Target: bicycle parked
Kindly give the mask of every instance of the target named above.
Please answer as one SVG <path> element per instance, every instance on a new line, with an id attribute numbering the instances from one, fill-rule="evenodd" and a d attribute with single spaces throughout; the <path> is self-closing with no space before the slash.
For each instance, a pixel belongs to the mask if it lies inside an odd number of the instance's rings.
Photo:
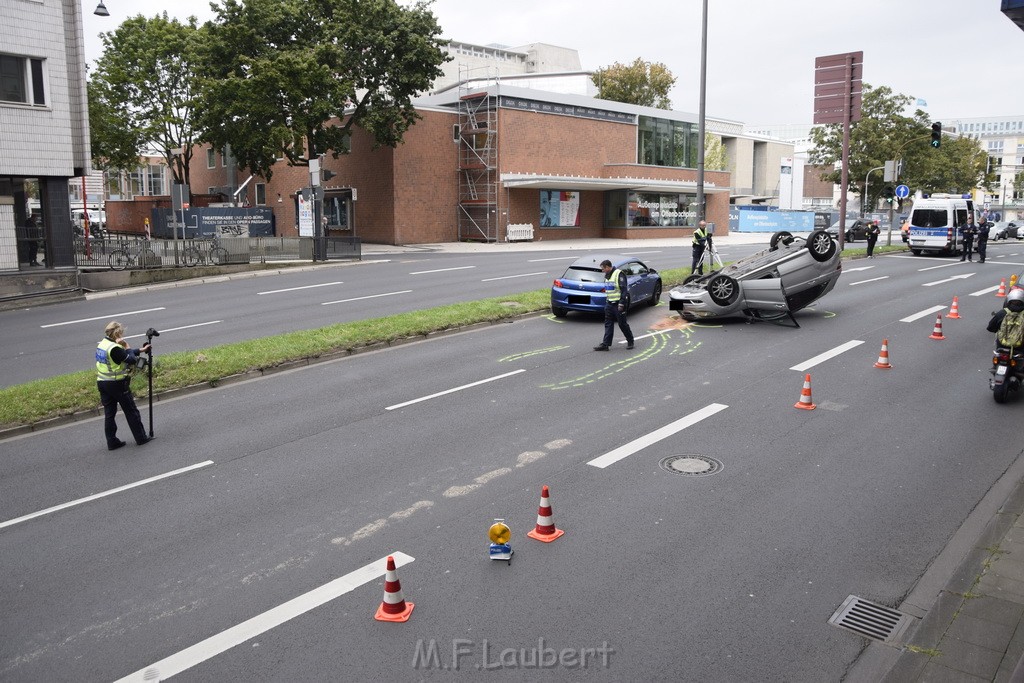
<path id="1" fill-rule="evenodd" d="M 150 241 L 146 239 L 136 241 L 133 247 L 123 246 L 111 252 L 108 261 L 111 270 L 122 271 L 129 267 L 133 267 L 138 263 L 142 268 L 161 265 L 161 261 L 153 250 L 149 247 Z"/>
<path id="2" fill-rule="evenodd" d="M 228 261 L 228 250 L 220 246 L 217 236 L 214 236 L 212 240 L 202 242 L 199 246 L 195 243 L 186 249 L 183 255 L 183 262 L 185 266 L 192 267 L 209 262 L 211 265 L 225 265 Z"/>

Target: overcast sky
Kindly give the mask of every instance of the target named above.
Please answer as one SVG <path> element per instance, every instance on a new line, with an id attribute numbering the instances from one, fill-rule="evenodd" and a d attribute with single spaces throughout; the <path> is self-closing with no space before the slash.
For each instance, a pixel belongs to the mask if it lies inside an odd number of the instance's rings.
<path id="1" fill-rule="evenodd" d="M 864 52 L 864 81 L 924 100 L 930 118 L 945 122 L 968 117 L 1024 115 L 1024 33 L 1000 12 L 1000 0 L 708 0 L 707 115 L 755 125 L 811 122 L 813 107 L 813 70 L 815 57 L 855 51 Z M 674 110 L 698 112 L 699 92 L 701 0 L 646 0 L 640 3 L 617 0 L 477 0 L 436 0 L 431 6 L 447 38 L 483 45 L 495 43 L 511 46 L 540 42 L 578 49 L 584 70 L 641 59 L 664 63 L 678 80 L 671 96 Z M 180 20 L 194 14 L 201 22 L 212 18 L 208 0 L 105 0 L 110 17 L 93 16 L 94 0 L 84 0 L 87 61 L 91 64 L 101 55 L 100 31 L 113 31 L 126 17 L 142 13 L 150 17 L 164 11 Z"/>

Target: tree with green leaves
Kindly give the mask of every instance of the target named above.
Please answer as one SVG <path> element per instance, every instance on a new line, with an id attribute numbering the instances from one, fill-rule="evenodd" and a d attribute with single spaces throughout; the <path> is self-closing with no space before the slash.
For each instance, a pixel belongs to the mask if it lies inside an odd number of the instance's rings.
<path id="1" fill-rule="evenodd" d="M 633 63 L 628 65 L 616 62 L 610 66 L 597 69 L 590 77 L 598 89 L 597 98 L 663 109 L 671 109 L 671 103 L 668 94 L 676 82 L 676 78 L 663 63 L 645 61 L 638 57 Z"/>
<path id="2" fill-rule="evenodd" d="M 197 137 L 192 73 L 198 29 L 194 17 L 184 24 L 175 19 L 169 19 L 166 13 L 149 19 L 141 15 L 125 20 L 115 31 L 101 34 L 104 50 L 87 84 L 89 103 L 91 147 L 96 166 L 101 169 L 130 171 L 138 168 L 141 154 L 155 151 L 164 157 L 175 182 L 189 184 L 189 160 Z"/>
<path id="3" fill-rule="evenodd" d="M 728 157 L 721 138 L 713 133 L 705 133 L 705 155 L 704 164 L 705 170 L 714 171 L 723 171 L 728 169 Z"/>
<path id="4" fill-rule="evenodd" d="M 850 142 L 848 190 L 868 196 L 868 206 L 875 206 L 885 187 L 895 184 L 885 182 L 881 170 L 868 175 L 869 170 L 883 166 L 885 161 L 903 159 L 904 169 L 899 181 L 916 191 L 961 193 L 990 185 L 994 177 L 986 171 L 987 154 L 973 138 L 945 136 L 938 150 L 930 146 L 931 121 L 920 108 L 909 116 L 904 113 L 915 99 L 895 92 L 885 86 L 874 88 L 865 83 L 863 88 L 862 118 L 851 125 Z M 810 153 L 810 163 L 816 165 L 833 165 L 841 161 L 843 132 L 841 124 L 830 124 L 812 128 L 811 139 L 814 146 Z M 822 175 L 822 179 L 839 184 L 842 170 L 838 169 Z M 864 178 L 868 176 L 868 186 L 864 188 Z"/>
<path id="5" fill-rule="evenodd" d="M 410 99 L 426 90 L 442 72 L 439 66 L 447 60 L 439 23 L 423 1 L 404 7 L 394 0 L 226 0 L 212 6 L 216 19 L 203 26 L 202 64 L 197 73 L 202 102 L 203 140 L 220 149 L 228 146 L 239 165 L 269 180 L 278 158 L 298 167 L 327 152 L 336 157 L 346 152 L 352 128 L 357 126 L 372 135 L 376 146 L 396 146 L 418 118 Z"/>

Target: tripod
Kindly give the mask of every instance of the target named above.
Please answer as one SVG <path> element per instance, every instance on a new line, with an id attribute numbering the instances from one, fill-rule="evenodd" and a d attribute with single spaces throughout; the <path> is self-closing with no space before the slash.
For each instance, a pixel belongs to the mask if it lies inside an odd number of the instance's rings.
<path id="1" fill-rule="evenodd" d="M 712 236 L 709 235 L 706 239 L 706 245 L 693 271 L 695 273 L 700 272 L 704 265 L 708 266 L 709 272 L 714 272 L 716 263 L 720 270 L 724 265 L 714 244 Z"/>
<path id="2" fill-rule="evenodd" d="M 149 437 L 154 439 L 153 418 L 153 359 L 152 338 L 161 334 L 153 328 L 149 328 L 146 333 L 148 346 L 148 361 L 147 365 L 148 371 L 148 389 Z"/>

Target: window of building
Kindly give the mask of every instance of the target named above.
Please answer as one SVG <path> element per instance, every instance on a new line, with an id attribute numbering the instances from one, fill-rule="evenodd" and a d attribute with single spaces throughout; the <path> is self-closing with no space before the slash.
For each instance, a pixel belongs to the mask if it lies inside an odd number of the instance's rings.
<path id="1" fill-rule="evenodd" d="M 140 168 L 128 174 L 129 178 L 129 188 L 130 196 L 132 197 L 145 195 L 145 187 L 142 169 Z"/>
<path id="2" fill-rule="evenodd" d="M 580 227 L 580 193 L 572 191 L 540 190 L 540 227 Z"/>
<path id="3" fill-rule="evenodd" d="M 650 117 L 640 116 L 638 124 L 638 154 L 637 163 L 648 165 L 694 168 L 697 163 L 697 130 L 694 124 Z"/>
<path id="4" fill-rule="evenodd" d="M 165 194 L 165 189 L 164 177 L 165 167 L 161 165 L 149 165 L 148 170 L 148 194 L 152 196 Z"/>
<path id="5" fill-rule="evenodd" d="M 255 205 L 259 206 L 266 205 L 266 185 L 263 183 L 255 183 Z"/>
<path id="6" fill-rule="evenodd" d="M 215 168 L 216 164 L 216 153 L 213 148 L 209 148 L 206 150 L 207 168 L 211 169 Z"/>
<path id="7" fill-rule="evenodd" d="M 661 194 L 629 192 L 627 198 L 627 227 L 662 226 L 694 226 L 696 219 L 696 195 L 684 193 Z"/>
<path id="8" fill-rule="evenodd" d="M 40 106 L 46 106 L 43 60 L 9 55 L 0 55 L 0 101 L 19 103 Z"/>
<path id="9" fill-rule="evenodd" d="M 331 194 L 324 197 L 323 210 L 329 228 L 345 230 L 349 229 L 349 195 L 345 194 Z"/>

